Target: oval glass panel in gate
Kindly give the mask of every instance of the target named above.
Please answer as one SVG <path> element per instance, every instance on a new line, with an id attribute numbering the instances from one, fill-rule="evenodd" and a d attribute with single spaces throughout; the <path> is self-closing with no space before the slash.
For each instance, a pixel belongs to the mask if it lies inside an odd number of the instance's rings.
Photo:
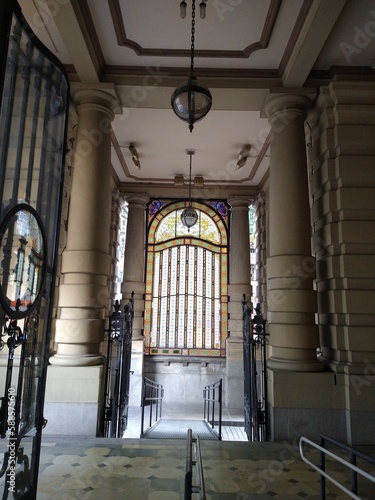
<path id="1" fill-rule="evenodd" d="M 46 260 L 46 253 L 44 233 L 40 219 L 35 210 L 26 204 L 18 204 L 6 216 L 0 228 L 0 303 L 10 318 L 23 318 L 30 314 L 36 304 L 41 292 L 45 276 Z"/>

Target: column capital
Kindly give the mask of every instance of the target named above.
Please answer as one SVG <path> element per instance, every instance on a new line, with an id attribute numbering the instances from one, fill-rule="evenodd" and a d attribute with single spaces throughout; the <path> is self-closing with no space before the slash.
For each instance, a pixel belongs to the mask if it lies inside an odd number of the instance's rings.
<path id="1" fill-rule="evenodd" d="M 111 115 L 111 120 L 113 120 L 115 113 L 119 113 L 119 103 L 117 97 L 112 93 L 94 88 L 79 88 L 71 91 L 72 95 L 73 101 L 77 109 L 78 114 L 89 107 L 95 107 L 107 112 Z"/>
<path id="2" fill-rule="evenodd" d="M 252 202 L 254 198 L 243 196 L 239 196 L 233 195 L 228 197 L 227 201 L 231 208 L 248 208 Z"/>
<path id="3" fill-rule="evenodd" d="M 150 199 L 149 195 L 148 195 L 144 193 L 137 193 L 127 194 L 123 193 L 123 197 L 127 203 L 131 206 L 140 206 L 145 207 L 148 202 Z"/>
<path id="4" fill-rule="evenodd" d="M 286 127 L 288 120 L 300 116 L 305 117 L 313 99 L 317 92 L 312 93 L 311 91 L 303 92 L 300 93 L 299 92 L 291 93 L 270 93 L 267 98 L 264 108 L 264 111 L 272 127 L 274 126 L 276 121 L 282 121 Z"/>

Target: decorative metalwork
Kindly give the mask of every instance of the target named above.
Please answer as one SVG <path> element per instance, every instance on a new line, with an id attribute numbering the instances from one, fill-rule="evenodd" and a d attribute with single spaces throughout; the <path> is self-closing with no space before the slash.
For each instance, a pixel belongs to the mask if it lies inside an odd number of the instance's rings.
<path id="1" fill-rule="evenodd" d="M 191 55 L 190 76 L 187 82 L 185 82 L 178 86 L 171 96 L 171 102 L 172 108 L 176 115 L 181 119 L 188 122 L 191 133 L 195 122 L 200 120 L 205 117 L 211 108 L 212 104 L 212 97 L 209 90 L 198 83 L 197 79 L 194 75 L 194 62 L 195 40 L 195 0 L 192 0 L 191 42 Z M 205 17 L 206 11 L 205 0 L 200 2 L 200 10 L 201 18 Z M 186 2 L 182 1 L 180 5 L 182 19 L 186 16 Z"/>
<path id="2" fill-rule="evenodd" d="M 0 363 L 4 368 L 0 373 L 0 487 L 3 499 L 36 499 L 42 430 L 46 423 L 43 411 L 51 322 L 63 183 L 69 86 L 63 66 L 40 42 L 28 26 L 16 1 L 0 2 L 0 50 L 2 57 L 0 63 L 0 321 Z"/>
<path id="3" fill-rule="evenodd" d="M 107 331 L 107 357 L 105 390 L 105 401 L 103 433 L 105 437 L 122 437 L 127 427 L 128 419 L 129 396 L 131 357 L 131 347 L 134 311 L 134 292 L 132 292 L 130 300 L 124 307 L 123 314 L 120 310 L 120 304 L 118 300 L 114 305 L 114 312 L 109 318 L 109 328 Z"/>
<path id="4" fill-rule="evenodd" d="M 28 317 L 23 330 L 19 325 L 17 319 L 8 319 L 3 326 L 1 347 L 2 351 L 6 345 L 8 349 L 7 366 L 4 395 L 1 399 L 0 422 L 0 435 L 2 439 L 8 438 L 8 449 L 4 454 L 4 458 L 0 472 L 0 479 L 5 475 L 5 483 L 10 493 L 13 493 L 13 498 L 20 498 L 32 488 L 33 476 L 30 466 L 30 457 L 24 453 L 25 449 L 21 444 L 22 439 L 27 439 L 29 433 L 32 432 L 36 409 L 33 400 L 35 396 L 35 388 L 33 382 L 33 373 L 37 368 L 37 358 L 33 356 L 37 339 L 39 320 L 38 311 Z M 17 363 L 18 378 L 16 390 L 13 378 L 15 356 L 17 347 L 22 347 L 19 356 L 19 364 Z M 8 493 L 5 489 L 3 498 L 8 498 Z M 7 337 L 6 344 L 3 339 Z M 18 396 L 22 393 L 22 399 Z"/>
<path id="5" fill-rule="evenodd" d="M 244 294 L 242 303 L 243 313 L 244 371 L 244 396 L 245 430 L 249 441 L 263 441 L 267 440 L 267 397 L 266 364 L 266 347 L 267 343 L 266 322 L 261 313 L 259 303 L 255 309 L 256 314 L 251 318 L 252 309 L 247 305 Z"/>

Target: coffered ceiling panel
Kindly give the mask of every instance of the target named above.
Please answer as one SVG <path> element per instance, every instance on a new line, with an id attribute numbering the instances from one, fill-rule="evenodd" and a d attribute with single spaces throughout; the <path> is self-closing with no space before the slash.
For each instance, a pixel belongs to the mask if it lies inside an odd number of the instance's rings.
<path id="1" fill-rule="evenodd" d="M 195 74 L 203 84 L 209 87 L 213 97 L 212 109 L 203 120 L 195 124 L 193 132 L 189 133 L 188 126 L 174 115 L 170 103 L 171 95 L 178 84 L 186 80 L 190 72 L 191 22 L 191 0 L 187 0 L 187 14 L 185 20 L 180 17 L 180 0 L 19 0 L 24 14 L 37 36 L 65 65 L 73 87 L 78 84 L 107 89 L 118 98 L 120 105 L 112 125 L 112 155 L 113 177 L 120 187 L 146 189 L 150 186 L 166 186 L 176 190 L 176 175 L 188 178 L 188 158 L 184 150 L 194 148 L 193 173 L 207 186 L 256 191 L 262 188 L 268 177 L 270 150 L 269 125 L 262 111 L 269 92 L 299 91 L 308 88 L 316 95 L 321 85 L 327 85 L 331 78 L 374 78 L 375 52 L 375 0 L 206 0 L 206 18 L 200 20 L 198 0 L 195 30 Z M 238 154 L 245 144 L 250 144 L 250 154 L 242 168 L 237 169 Z M 128 147 L 134 145 L 139 156 L 139 168 L 133 161 Z"/>

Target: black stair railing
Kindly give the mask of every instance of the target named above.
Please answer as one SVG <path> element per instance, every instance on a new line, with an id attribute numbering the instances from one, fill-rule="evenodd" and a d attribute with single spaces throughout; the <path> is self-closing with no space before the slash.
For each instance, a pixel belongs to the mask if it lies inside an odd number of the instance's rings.
<path id="1" fill-rule="evenodd" d="M 219 440 L 223 439 L 222 438 L 222 378 L 219 381 L 213 384 L 205 386 L 203 391 L 204 409 L 204 419 L 206 422 L 216 434 Z M 216 432 L 215 425 L 218 429 Z"/>
<path id="2" fill-rule="evenodd" d="M 109 318 L 107 357 L 105 384 L 105 399 L 104 418 L 102 434 L 106 437 L 122 437 L 127 427 L 128 417 L 131 358 L 131 348 L 132 332 L 134 312 L 134 293 L 133 291 L 130 300 L 124 307 L 124 311 L 120 312 L 120 305 L 118 301 L 114 304 L 114 312 Z"/>
<path id="3" fill-rule="evenodd" d="M 164 389 L 162 385 L 155 382 L 143 376 L 142 397 L 141 422 L 141 438 L 145 432 L 145 427 L 146 407 L 148 407 L 149 414 L 148 415 L 148 425 L 146 430 L 156 423 L 160 419 L 162 415 L 162 403 L 164 395 Z"/>

